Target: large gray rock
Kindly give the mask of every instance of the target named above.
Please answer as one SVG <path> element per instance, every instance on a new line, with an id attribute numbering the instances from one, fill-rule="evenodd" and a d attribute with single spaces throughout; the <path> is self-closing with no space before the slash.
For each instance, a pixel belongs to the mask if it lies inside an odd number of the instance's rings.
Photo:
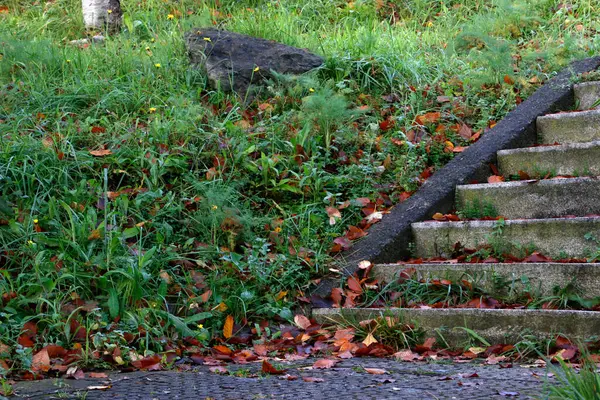
<path id="1" fill-rule="evenodd" d="M 301 74 L 318 67 L 324 62 L 322 58 L 305 50 L 268 40 L 211 28 L 197 28 L 185 34 L 185 41 L 192 65 L 202 69 L 207 73 L 211 85 L 215 88 L 219 87 L 225 91 L 235 91 L 240 94 L 245 94 L 251 85 L 259 84 L 266 79 L 272 76 L 271 70 L 283 74 Z"/>

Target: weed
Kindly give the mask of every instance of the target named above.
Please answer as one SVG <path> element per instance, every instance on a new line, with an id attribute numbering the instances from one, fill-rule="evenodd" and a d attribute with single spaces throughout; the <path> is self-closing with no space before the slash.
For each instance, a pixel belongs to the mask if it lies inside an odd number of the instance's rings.
<path id="1" fill-rule="evenodd" d="M 559 365 L 551 368 L 559 384 L 546 384 L 549 399 L 587 400 L 600 399 L 600 376 L 597 372 L 597 368 L 595 363 L 584 357 L 584 361 L 578 371 L 573 366 L 569 365 L 559 357 L 558 361 Z"/>
<path id="2" fill-rule="evenodd" d="M 462 219 L 479 219 L 488 217 L 491 218 L 497 217 L 499 215 L 493 203 L 480 200 L 481 199 L 474 199 L 466 202 L 463 206 L 458 212 L 458 216 Z"/>

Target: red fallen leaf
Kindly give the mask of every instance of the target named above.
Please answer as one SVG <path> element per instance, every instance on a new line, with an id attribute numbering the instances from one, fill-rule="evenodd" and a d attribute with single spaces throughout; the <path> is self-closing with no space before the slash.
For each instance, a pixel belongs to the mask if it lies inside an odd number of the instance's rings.
<path id="1" fill-rule="evenodd" d="M 34 340 L 37 333 L 37 327 L 36 323 L 32 321 L 27 321 L 23 326 L 21 331 L 21 335 L 18 337 L 17 342 L 24 347 L 33 347 L 36 345 Z"/>
<path id="2" fill-rule="evenodd" d="M 369 198 L 363 197 L 361 198 L 357 198 L 352 201 L 354 203 L 363 207 L 367 206 L 370 202 L 371 202 Z"/>
<path id="3" fill-rule="evenodd" d="M 209 289 L 200 296 L 202 303 L 207 303 L 210 298 L 212 294 L 212 290 Z"/>
<path id="4" fill-rule="evenodd" d="M 559 359 L 559 358 L 568 361 L 572 360 L 578 353 L 578 348 L 574 346 L 569 348 L 563 349 L 557 352 L 554 358 Z"/>
<path id="5" fill-rule="evenodd" d="M 396 353 L 394 353 L 394 357 L 396 357 L 396 359 L 400 359 L 403 361 L 409 362 L 419 358 L 419 354 L 414 352 L 410 350 L 403 350 Z"/>
<path id="6" fill-rule="evenodd" d="M 323 378 L 311 377 L 303 377 L 303 381 L 308 382 L 324 382 L 324 380 Z"/>
<path id="7" fill-rule="evenodd" d="M 343 306 L 345 308 L 353 308 L 356 306 L 355 301 L 355 299 L 361 295 L 360 293 L 356 293 L 351 291 L 346 291 L 346 299 Z"/>
<path id="8" fill-rule="evenodd" d="M 131 363 L 134 367 L 138 369 L 151 371 L 163 369 L 160 364 L 162 358 L 157 354 L 153 354 L 155 355 L 145 357 L 139 360 L 133 361 Z"/>
<path id="9" fill-rule="evenodd" d="M 91 129 L 91 133 L 95 134 L 104 133 L 106 132 L 106 128 L 99 126 L 93 126 Z"/>
<path id="10" fill-rule="evenodd" d="M 82 369 L 79 368 L 75 366 L 76 367 L 71 367 L 67 369 L 66 374 L 66 378 L 78 380 L 85 379 L 85 374 Z"/>
<path id="11" fill-rule="evenodd" d="M 445 214 L 444 217 L 449 221 L 459 221 L 460 219 L 457 215 L 453 214 Z"/>
<path id="12" fill-rule="evenodd" d="M 395 122 L 391 117 L 381 122 L 380 121 L 379 126 L 380 130 L 385 131 L 386 131 L 394 127 L 395 126 Z"/>
<path id="13" fill-rule="evenodd" d="M 496 165 L 491 163 L 489 164 L 490 170 L 491 170 L 493 175 L 500 175 L 499 171 Z"/>
<path id="14" fill-rule="evenodd" d="M 420 178 L 424 180 L 426 180 L 433 175 L 433 167 L 428 167 L 420 174 Z"/>
<path id="15" fill-rule="evenodd" d="M 384 369 L 372 368 L 364 368 L 365 371 L 370 374 L 379 375 L 386 374 L 389 372 L 385 370 Z"/>
<path id="16" fill-rule="evenodd" d="M 311 322 L 310 321 L 306 316 L 298 314 L 294 317 L 294 321 L 296 324 L 296 325 L 305 330 L 309 328 L 311 326 Z"/>
<path id="17" fill-rule="evenodd" d="M 568 347 L 573 346 L 573 343 L 568 339 L 562 336 L 557 336 L 556 341 L 556 346 L 560 348 L 564 348 Z"/>
<path id="18" fill-rule="evenodd" d="M 461 146 L 456 146 L 453 148 L 453 152 L 456 153 L 461 153 L 465 150 L 466 150 L 467 147 Z"/>
<path id="19" fill-rule="evenodd" d="M 348 287 L 353 291 L 359 294 L 363 292 L 359 279 L 355 276 L 353 275 L 348 278 L 347 283 Z"/>
<path id="20" fill-rule="evenodd" d="M 277 369 L 271 364 L 267 361 L 263 359 L 262 368 L 262 372 L 274 375 L 281 375 L 285 374 L 287 370 L 286 369 L 280 370 Z"/>
<path id="21" fill-rule="evenodd" d="M 50 358 L 47 349 L 42 349 L 32 357 L 32 362 L 31 367 L 32 371 L 37 373 L 40 372 L 45 372 L 49 371 L 50 367 Z"/>
<path id="22" fill-rule="evenodd" d="M 352 241 L 358 239 L 367 235 L 367 232 L 366 232 L 359 228 L 355 226 L 350 225 L 348 228 L 348 232 L 346 233 L 346 237 L 350 240 Z"/>
<path id="23" fill-rule="evenodd" d="M 88 374 L 89 378 L 93 378 L 102 379 L 108 378 L 108 376 L 106 373 L 100 372 L 91 372 Z"/>
<path id="24" fill-rule="evenodd" d="M 108 149 L 102 149 L 100 150 L 90 150 L 89 153 L 90 154 L 96 157 L 101 157 L 109 155 L 113 154 L 112 153 L 112 151 Z"/>
<path id="25" fill-rule="evenodd" d="M 524 262 L 539 263 L 552 261 L 552 259 L 547 257 L 543 255 L 538 252 L 533 252 L 532 254 L 524 258 L 523 261 Z"/>
<path id="26" fill-rule="evenodd" d="M 254 352 L 259 356 L 266 356 L 268 352 L 267 347 L 266 345 L 262 344 L 257 344 L 253 345 L 253 347 Z"/>
<path id="27" fill-rule="evenodd" d="M 435 338 L 427 338 L 423 344 L 422 345 L 418 345 L 415 347 L 415 351 L 420 354 L 429 351 L 431 351 L 434 344 L 435 344 L 436 340 Z"/>
<path id="28" fill-rule="evenodd" d="M 495 175 L 488 177 L 488 183 L 497 183 L 504 182 L 504 180 L 505 180 L 503 176 Z"/>
<path id="29" fill-rule="evenodd" d="M 327 369 L 331 368 L 336 365 L 338 361 L 337 360 L 327 359 L 320 359 L 315 362 L 312 367 L 314 369 Z"/>
<path id="30" fill-rule="evenodd" d="M 505 75 L 503 79 L 505 83 L 509 85 L 513 85 L 514 84 L 514 80 L 508 75 Z"/>

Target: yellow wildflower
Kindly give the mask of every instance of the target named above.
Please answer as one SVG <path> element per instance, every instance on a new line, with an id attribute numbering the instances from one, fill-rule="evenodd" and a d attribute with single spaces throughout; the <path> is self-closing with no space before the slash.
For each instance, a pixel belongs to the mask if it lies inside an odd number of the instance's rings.
<path id="1" fill-rule="evenodd" d="M 281 232 L 282 228 L 281 227 L 277 227 L 273 230 L 277 233 Z"/>
<path id="2" fill-rule="evenodd" d="M 432 21 L 428 21 L 426 25 L 428 27 L 432 27 L 434 25 Z"/>
<path id="3" fill-rule="evenodd" d="M 161 68 L 161 64 L 160 63 L 156 63 L 154 64 L 155 68 Z"/>
<path id="4" fill-rule="evenodd" d="M 148 46 L 146 46 L 145 49 L 146 51 L 150 51 L 150 47 Z"/>
<path id="5" fill-rule="evenodd" d="M 218 208 L 218 206 L 216 205 L 212 205 L 211 209 L 213 210 L 217 210 Z"/>
<path id="6" fill-rule="evenodd" d="M 167 19 L 170 20 L 174 19 L 174 15 L 172 14 L 168 14 Z"/>
<path id="7" fill-rule="evenodd" d="M 207 42 L 211 42 L 211 38 L 207 37 L 203 37 L 203 40 Z"/>
<path id="8" fill-rule="evenodd" d="M 109 14 L 110 14 L 114 11 L 112 9 L 108 9 L 107 12 Z"/>
<path id="9" fill-rule="evenodd" d="M 260 69 L 257 65 L 253 70 L 253 72 L 258 72 Z"/>
<path id="10" fill-rule="evenodd" d="M 151 38 L 151 42 L 154 43 L 155 42 L 155 38 Z"/>
<path id="11" fill-rule="evenodd" d="M 203 324 L 199 324 L 197 325 L 198 329 L 203 329 Z"/>
<path id="12" fill-rule="evenodd" d="M 29 246 L 33 246 L 35 244 L 32 240 L 28 240 L 27 243 Z"/>
<path id="13" fill-rule="evenodd" d="M 309 92 L 313 93 L 314 91 L 315 93 L 315 89 L 313 88 L 309 88 Z"/>
<path id="14" fill-rule="evenodd" d="M 33 220 L 34 224 L 38 224 L 39 220 L 38 222 L 38 219 L 35 219 Z"/>
<path id="15" fill-rule="evenodd" d="M 157 111 L 157 108 L 153 107 L 150 107 L 149 109 L 149 113 L 153 113 Z"/>
<path id="16" fill-rule="evenodd" d="M 66 60 L 67 63 L 71 63 L 71 60 L 69 59 Z"/>

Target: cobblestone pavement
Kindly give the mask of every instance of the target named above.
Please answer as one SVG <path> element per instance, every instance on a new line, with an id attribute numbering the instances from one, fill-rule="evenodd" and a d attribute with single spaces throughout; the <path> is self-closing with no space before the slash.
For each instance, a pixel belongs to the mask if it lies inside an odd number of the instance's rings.
<path id="1" fill-rule="evenodd" d="M 544 397 L 544 383 L 555 381 L 545 368 L 529 368 L 516 364 L 509 368 L 501 368 L 497 365 L 431 363 L 408 363 L 387 359 L 357 358 L 340 362 L 332 369 L 316 370 L 310 369 L 315 359 L 289 364 L 276 364 L 277 367 L 288 368 L 288 374 L 298 379 L 288 380 L 285 376 L 259 375 L 261 363 L 226 366 L 228 373 L 222 374 L 212 373 L 206 365 L 187 372 L 143 372 L 110 374 L 108 379 L 59 380 L 53 379 L 35 382 L 20 382 L 15 385 L 15 398 L 30 399 L 105 399 L 150 400 L 191 399 L 329 399 L 333 397 L 347 399 L 531 399 Z M 363 368 L 385 369 L 388 373 L 381 375 L 368 374 Z M 304 381 L 306 377 L 321 378 L 322 382 Z M 110 387 L 105 389 L 90 389 L 95 386 Z"/>

